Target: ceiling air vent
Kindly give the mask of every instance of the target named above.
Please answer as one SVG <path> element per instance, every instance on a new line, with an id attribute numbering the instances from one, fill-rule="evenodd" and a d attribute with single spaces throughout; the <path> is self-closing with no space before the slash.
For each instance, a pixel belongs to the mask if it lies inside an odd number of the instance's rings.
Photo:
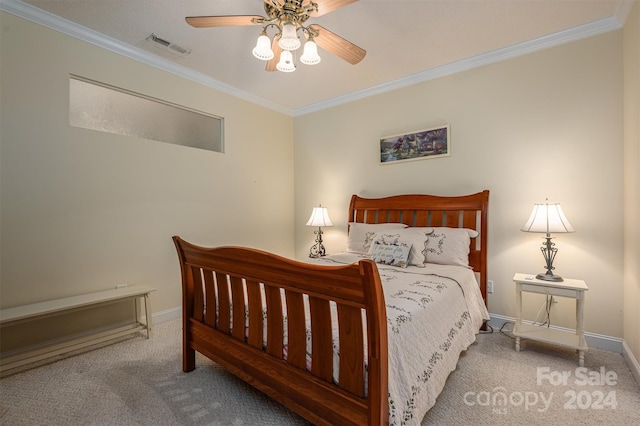
<path id="1" fill-rule="evenodd" d="M 162 50 L 176 55 L 182 57 L 189 55 L 191 53 L 191 49 L 185 48 L 171 42 L 165 39 L 158 36 L 153 32 L 146 40 L 152 43 L 156 47 L 162 49 Z"/>

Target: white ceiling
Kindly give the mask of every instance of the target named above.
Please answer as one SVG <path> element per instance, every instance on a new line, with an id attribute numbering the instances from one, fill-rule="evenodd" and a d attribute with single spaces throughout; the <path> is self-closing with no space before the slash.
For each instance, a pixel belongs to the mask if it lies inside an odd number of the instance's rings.
<path id="1" fill-rule="evenodd" d="M 263 0 L 23 0 L 0 0 L 1 9 L 171 71 L 219 89 L 284 112 L 294 115 L 446 74 L 622 27 L 633 0 L 361 0 L 318 18 L 310 18 L 307 24 L 316 22 L 366 50 L 367 56 L 358 65 L 351 65 L 319 48 L 322 61 L 313 67 L 300 64 L 294 73 L 264 72 L 265 62 L 253 58 L 251 51 L 261 30 L 260 26 L 228 27 L 196 29 L 185 23 L 185 16 L 214 15 L 264 15 Z M 169 53 L 146 40 L 152 33 L 179 46 L 192 50 L 185 58 Z"/>

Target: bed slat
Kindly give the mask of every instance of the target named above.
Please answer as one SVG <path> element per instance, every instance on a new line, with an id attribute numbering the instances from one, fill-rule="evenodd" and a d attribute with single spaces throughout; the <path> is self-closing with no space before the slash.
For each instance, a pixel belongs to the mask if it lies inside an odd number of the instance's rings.
<path id="1" fill-rule="evenodd" d="M 201 321 L 204 319 L 204 298 L 203 293 L 202 270 L 193 266 L 192 271 L 194 279 L 194 298 L 193 302 L 194 306 L 193 316 Z"/>
<path id="2" fill-rule="evenodd" d="M 223 274 L 215 271 L 218 293 L 218 300 L 219 304 L 218 309 L 218 329 L 224 333 L 229 334 L 231 330 L 231 313 L 230 296 L 228 278 L 226 274 Z"/>
<path id="3" fill-rule="evenodd" d="M 391 210 L 393 211 L 388 211 L 386 215 L 381 218 L 379 218 L 378 222 L 400 223 L 401 221 L 401 214 L 402 212 L 395 210 Z"/>
<path id="4" fill-rule="evenodd" d="M 476 226 L 477 212 L 473 211 L 464 211 L 463 214 L 463 222 L 462 224 L 464 228 L 475 229 L 476 229 Z"/>
<path id="5" fill-rule="evenodd" d="M 246 285 L 247 289 L 248 311 L 248 319 L 249 323 L 248 332 L 248 343 L 252 346 L 258 349 L 261 349 L 263 344 L 263 327 L 262 304 L 262 295 L 260 285 L 258 282 L 251 280 L 247 280 Z"/>
<path id="6" fill-rule="evenodd" d="M 364 344 L 362 314 L 360 309 L 347 306 L 341 304 L 337 306 L 339 330 L 340 360 L 339 367 L 339 386 L 352 393 L 359 396 L 364 396 L 364 389 L 362 385 L 364 382 L 364 352 L 362 348 Z"/>
<path id="7" fill-rule="evenodd" d="M 427 227 L 428 225 L 428 212 L 426 211 L 416 211 L 416 222 L 415 226 L 420 227 Z"/>
<path id="8" fill-rule="evenodd" d="M 448 211 L 447 210 L 445 218 L 446 216 L 445 226 L 448 227 L 455 228 L 459 227 L 459 219 L 460 219 L 458 211 Z"/>
<path id="9" fill-rule="evenodd" d="M 216 323 L 216 300 L 215 283 L 213 271 L 205 269 L 203 271 L 205 286 L 205 313 L 204 322 L 208 325 L 215 327 Z"/>
<path id="10" fill-rule="evenodd" d="M 311 369 L 312 373 L 326 381 L 332 381 L 333 364 L 332 331 L 332 325 L 329 301 L 315 297 L 309 297 L 311 324 L 312 352 Z"/>
<path id="11" fill-rule="evenodd" d="M 297 367 L 302 369 L 306 369 L 306 338 L 305 315 L 303 296 L 299 293 L 291 291 L 285 291 L 287 311 L 288 343 L 288 351 L 287 358 L 288 362 Z"/>
<path id="12" fill-rule="evenodd" d="M 364 222 L 369 223 L 377 223 L 377 216 L 376 211 L 368 211 L 366 213 Z"/>
<path id="13" fill-rule="evenodd" d="M 431 217 L 430 226 L 435 227 L 440 227 L 444 226 L 443 223 L 444 218 L 442 217 L 444 216 L 442 211 L 431 211 L 430 214 Z"/>
<path id="14" fill-rule="evenodd" d="M 232 312 L 233 317 L 232 324 L 232 334 L 236 339 L 244 341 L 245 337 L 245 311 L 244 288 L 242 278 L 235 276 L 231 276 Z"/>
<path id="15" fill-rule="evenodd" d="M 414 226 L 414 223 L 415 211 L 411 210 L 403 210 L 401 213 L 402 218 L 401 222 L 408 226 Z"/>
<path id="16" fill-rule="evenodd" d="M 267 343 L 266 352 L 273 356 L 282 359 L 283 355 L 283 316 L 282 303 L 280 289 L 277 287 L 269 285 L 265 285 L 267 320 Z"/>

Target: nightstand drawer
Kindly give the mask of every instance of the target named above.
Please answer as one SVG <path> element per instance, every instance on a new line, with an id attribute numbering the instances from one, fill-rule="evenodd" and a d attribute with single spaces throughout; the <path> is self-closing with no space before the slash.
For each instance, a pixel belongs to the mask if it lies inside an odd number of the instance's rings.
<path id="1" fill-rule="evenodd" d="M 526 284 L 522 284 L 522 291 L 524 292 L 537 293 L 577 299 L 578 295 L 578 291 L 570 289 L 565 289 L 549 287 L 543 287 L 538 285 L 532 284 Z"/>

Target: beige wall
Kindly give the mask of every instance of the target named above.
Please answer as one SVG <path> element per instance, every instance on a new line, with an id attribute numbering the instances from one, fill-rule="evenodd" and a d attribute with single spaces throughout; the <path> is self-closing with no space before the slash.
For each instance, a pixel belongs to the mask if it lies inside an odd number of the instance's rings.
<path id="1" fill-rule="evenodd" d="M 624 236 L 625 257 L 624 262 L 624 339 L 631 350 L 636 360 L 640 360 L 640 226 L 638 222 L 640 215 L 640 2 L 636 0 L 624 26 L 623 35 L 624 57 L 624 168 L 624 203 L 625 207 Z"/>
<path id="2" fill-rule="evenodd" d="M 638 130 L 626 121 L 624 149 L 637 155 L 625 158 L 625 194 L 623 198 L 622 72 L 622 31 L 609 33 L 299 117 L 288 117 L 111 53 L 1 12 L 2 25 L 0 78 L 1 116 L 1 258 L 0 306 L 5 307 L 108 288 L 124 282 L 149 284 L 159 289 L 153 296 L 155 314 L 180 306 L 179 270 L 170 237 L 173 233 L 206 245 L 243 244 L 305 259 L 314 237 L 313 230 L 304 226 L 314 204 L 326 205 L 336 226 L 324 231 L 329 252 L 344 250 L 346 235 L 346 211 L 351 193 L 373 196 L 414 192 L 448 195 L 491 189 L 489 278 L 495 281 L 495 293 L 488 299 L 491 313 L 514 317 L 513 272 L 541 272 L 540 236 L 519 232 L 533 205 L 547 197 L 562 204 L 577 233 L 555 236 L 558 247 L 557 273 L 588 281 L 586 326 L 589 332 L 620 337 L 624 335 L 638 359 L 640 340 L 638 336 L 638 244 L 636 219 L 638 215 Z M 226 155 L 68 127 L 68 73 L 75 74 L 225 117 Z M 452 157 L 381 166 L 377 164 L 379 137 L 445 123 L 452 125 Z M 637 1 L 625 30 L 625 85 L 637 88 Z M 554 323 L 573 327 L 573 306 L 562 300 L 552 310 Z M 625 89 L 626 116 L 638 117 L 638 95 Z M 527 314 L 535 315 L 542 301 L 534 298 L 527 302 Z M 623 285 L 623 240 L 627 247 L 625 276 Z M 627 297 L 623 321 L 623 288 Z M 623 226 L 623 199 L 625 217 L 633 219 Z"/>
<path id="3" fill-rule="evenodd" d="M 559 250 L 555 264 L 560 275 L 586 280 L 589 287 L 586 302 L 586 330 L 591 332 L 622 338 L 623 279 L 622 114 L 622 31 L 616 31 L 512 59 L 298 117 L 295 123 L 295 168 L 296 256 L 305 257 L 313 241 L 313 231 L 304 226 L 313 206 L 321 203 L 328 208 L 335 227 L 325 229 L 326 247 L 330 253 L 345 249 L 347 207 L 352 193 L 375 197 L 399 193 L 464 194 L 490 189 L 489 279 L 494 280 L 494 293 L 488 298 L 491 313 L 515 317 L 514 286 L 511 280 L 515 272 L 535 273 L 542 272 L 541 235 L 519 232 L 535 203 L 548 200 L 561 203 L 576 233 L 556 235 L 555 241 Z M 378 141 L 380 137 L 445 123 L 451 124 L 452 152 L 451 157 L 379 166 Z M 552 309 L 552 322 L 557 325 L 575 327 L 574 303 L 562 298 Z M 535 316 L 543 301 L 534 295 L 524 301 L 527 315 Z"/>
<path id="4" fill-rule="evenodd" d="M 1 174 L 1 307 L 7 307 L 111 288 L 122 283 L 151 285 L 159 290 L 151 296 L 155 313 L 179 307 L 181 302 L 179 267 L 171 236 L 175 234 L 194 242 L 207 245 L 236 244 L 257 247 L 290 256 L 294 255 L 293 204 L 293 118 L 255 105 L 126 58 L 5 13 L 1 13 Z M 225 154 L 70 127 L 68 123 L 68 80 L 71 73 L 223 117 L 225 121 Z"/>

